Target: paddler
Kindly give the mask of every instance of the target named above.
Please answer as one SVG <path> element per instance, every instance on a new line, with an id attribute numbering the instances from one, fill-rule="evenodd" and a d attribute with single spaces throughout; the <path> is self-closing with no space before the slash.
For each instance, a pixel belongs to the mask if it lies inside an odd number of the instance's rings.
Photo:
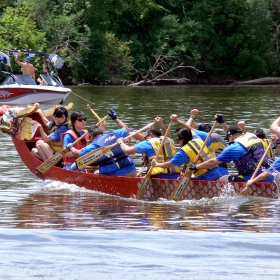
<path id="1" fill-rule="evenodd" d="M 127 137 L 129 133 L 129 129 L 127 125 L 118 118 L 115 110 L 111 109 L 107 112 L 113 121 L 114 120 L 119 127 L 119 129 L 116 129 L 108 133 L 104 134 L 102 129 L 98 126 L 94 125 L 90 126 L 88 130 L 88 133 L 91 143 L 82 149 L 78 149 L 70 143 L 66 146 L 75 157 L 83 156 L 99 148 L 111 145 L 116 143 L 117 139 L 121 137 Z M 107 154 L 100 158 L 97 162 L 99 166 L 99 174 L 102 174 L 112 176 L 117 176 L 136 177 L 136 173 L 137 174 L 133 159 L 122 151 L 119 145 L 111 149 Z M 67 169 L 74 170 L 78 170 L 75 162 Z"/>
<path id="2" fill-rule="evenodd" d="M 151 165 L 151 161 L 156 155 L 161 145 L 161 142 L 163 138 L 162 133 L 166 133 L 166 128 L 161 117 L 156 117 L 155 120 L 156 125 L 154 125 L 148 128 L 145 135 L 141 141 L 132 147 L 133 146 L 129 146 L 123 142 L 123 138 L 118 139 L 117 141 L 120 145 L 122 151 L 128 154 L 133 154 L 137 153 L 144 154 L 144 163 L 147 167 L 147 172 Z M 177 179 L 180 175 L 180 168 L 176 166 L 172 166 L 171 168 L 153 168 L 152 173 L 152 177 L 170 179 Z M 160 161 L 165 161 L 172 158 L 176 154 L 176 150 L 174 142 L 168 134 L 169 137 L 167 137 L 160 154 L 158 157 Z M 146 175 L 142 173 L 138 174 L 139 177 Z M 160 127 L 163 131 L 161 133 Z"/>
<path id="3" fill-rule="evenodd" d="M 238 173 L 238 174 L 231 175 L 228 177 L 228 181 L 233 182 L 243 182 L 249 180 L 254 172 L 265 151 L 263 145 L 261 141 L 255 134 L 246 132 L 248 133 L 243 134 L 242 130 L 237 126 L 229 126 L 227 133 L 227 137 L 230 145 L 224 149 L 222 153 L 217 156 L 202 163 L 197 164 L 193 163 L 191 164 L 190 169 L 196 171 L 196 170 L 207 169 L 212 168 L 224 162 L 228 163 L 232 161 L 235 163 Z M 269 167 L 268 157 L 262 162 L 262 167 L 267 168 Z M 269 177 L 264 181 L 272 182 L 273 178 Z M 216 120 L 219 121 L 220 116 L 216 114 Z M 257 174 L 259 174 L 263 171 L 260 169 Z"/>
<path id="4" fill-rule="evenodd" d="M 246 186 L 246 187 L 250 187 L 251 186 L 255 183 L 261 181 L 263 181 L 271 176 L 273 176 L 275 182 L 279 182 L 280 162 L 280 138 L 278 138 L 276 134 L 274 134 L 271 136 L 271 140 L 274 141 L 273 146 L 272 144 L 272 149 L 275 149 L 278 155 L 279 155 L 273 163 L 274 164 L 267 169 L 266 169 L 260 174 L 256 177 L 247 181 Z M 278 181 L 277 179 L 278 176 Z"/>
<path id="5" fill-rule="evenodd" d="M 162 163 L 157 161 L 153 158 L 152 165 L 153 167 L 172 168 L 170 167 L 185 165 L 187 168 L 194 159 L 195 159 L 203 144 L 207 137 L 207 133 L 201 131 L 197 131 L 186 123 L 178 119 L 178 116 L 173 114 L 170 118 L 172 121 L 178 123 L 181 127 L 176 130 L 177 141 L 181 148 L 170 161 L 167 161 Z M 212 169 L 203 169 L 194 173 L 195 179 L 198 180 L 215 180 L 219 179 L 222 175 L 217 167 L 213 167 Z M 201 154 L 201 156 L 198 162 L 202 162 L 213 157 L 207 147 L 211 145 L 211 140 L 208 140 Z"/>
<path id="6" fill-rule="evenodd" d="M 226 148 L 227 144 L 221 135 L 217 134 L 219 133 L 212 132 L 211 136 L 211 145 L 207 147 L 214 157 L 218 155 Z M 198 115 L 198 111 L 197 109 L 193 109 L 192 108 L 190 117 L 187 123 L 192 127 L 194 128 L 195 126 L 195 122 Z M 201 123 L 197 128 L 198 131 L 205 131 L 203 132 L 209 133 L 212 127 L 207 123 Z M 218 166 L 218 167 L 222 176 L 229 175 L 229 172 L 227 168 L 227 163 L 223 163 Z"/>
<path id="7" fill-rule="evenodd" d="M 46 133 L 41 125 L 39 127 L 40 134 L 43 139 L 36 142 L 36 148 L 32 148 L 32 154 L 42 161 L 46 161 L 49 158 L 55 153 L 62 150 L 61 137 L 62 133 L 65 133 L 68 129 L 69 124 L 67 118 L 68 120 L 68 112 L 66 108 L 62 106 L 56 108 L 53 114 L 53 120 L 49 122 L 47 118 L 43 114 L 40 110 L 36 111 L 40 114 L 43 122 L 48 126 Z"/>

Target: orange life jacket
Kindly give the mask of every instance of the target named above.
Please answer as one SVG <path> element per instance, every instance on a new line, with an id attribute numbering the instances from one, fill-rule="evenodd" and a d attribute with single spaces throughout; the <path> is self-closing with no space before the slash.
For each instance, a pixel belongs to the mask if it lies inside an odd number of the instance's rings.
<path id="1" fill-rule="evenodd" d="M 75 162 L 76 158 L 77 157 L 64 157 L 63 160 L 63 166 L 69 165 Z M 69 134 L 74 138 L 75 142 L 78 138 L 74 131 L 73 130 L 69 130 L 64 133 L 61 134 L 61 141 L 63 144 L 63 139 L 66 134 Z M 79 150 L 85 147 L 87 145 L 85 144 L 84 144 L 80 141 L 74 145 L 75 148 Z M 85 140 L 87 141 L 88 140 L 88 136 L 89 135 L 85 136 Z M 86 133 L 86 130 L 83 130 L 83 133 Z"/>

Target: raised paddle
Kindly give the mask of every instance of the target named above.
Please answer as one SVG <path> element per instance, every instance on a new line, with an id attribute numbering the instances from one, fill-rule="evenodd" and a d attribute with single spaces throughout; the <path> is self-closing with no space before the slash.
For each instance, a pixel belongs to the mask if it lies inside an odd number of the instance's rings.
<path id="1" fill-rule="evenodd" d="M 148 186 L 151 175 L 153 170 L 153 166 L 151 166 L 142 183 L 137 193 L 136 199 L 140 199 L 142 198 L 144 193 Z M 169 133 L 171 129 L 173 121 L 171 121 L 162 140 L 161 144 L 158 151 L 157 152 L 155 158 L 155 160 L 158 160 L 158 157 L 165 143 L 167 136 Z"/>
<path id="2" fill-rule="evenodd" d="M 180 200 L 184 192 L 188 185 L 192 175 L 193 171 L 193 170 L 188 169 L 180 180 L 175 188 L 175 189 L 171 195 L 170 199 L 168 200 L 172 200 L 176 201 Z M 210 137 L 216 126 L 217 122 L 217 120 L 212 127 L 198 153 L 194 161 L 195 164 L 199 159 L 202 152 Z"/>
<path id="3" fill-rule="evenodd" d="M 36 168 L 39 172 L 43 174 L 48 171 L 48 170 L 62 159 L 69 150 L 67 149 L 69 148 L 65 148 L 55 154 L 51 157 L 45 161 L 40 165 Z M 87 132 L 85 133 L 75 141 L 73 143 L 74 145 L 82 139 L 87 135 Z M 108 118 L 108 114 L 107 116 L 97 123 L 96 125 L 98 125 L 102 122 Z"/>
<path id="4" fill-rule="evenodd" d="M 91 164 L 95 162 L 107 153 L 113 148 L 119 144 L 117 142 L 111 145 L 99 148 L 83 156 L 82 156 L 76 160 L 77 166 L 80 170 Z M 134 132 L 125 138 L 123 139 L 126 140 L 132 137 L 146 129 L 155 123 L 156 122 L 154 122 L 147 125 L 139 130 L 135 132 Z"/>
<path id="5" fill-rule="evenodd" d="M 251 180 L 253 180 L 256 176 L 264 160 L 274 141 L 271 141 L 269 144 L 262 157 L 252 176 L 251 175 Z M 249 186 L 246 186 L 242 191 L 240 194 L 242 196 L 247 196 L 249 188 Z"/>
<path id="6" fill-rule="evenodd" d="M 89 104 L 87 104 L 87 107 L 98 120 L 101 121 L 101 119 L 95 111 L 91 108 Z"/>

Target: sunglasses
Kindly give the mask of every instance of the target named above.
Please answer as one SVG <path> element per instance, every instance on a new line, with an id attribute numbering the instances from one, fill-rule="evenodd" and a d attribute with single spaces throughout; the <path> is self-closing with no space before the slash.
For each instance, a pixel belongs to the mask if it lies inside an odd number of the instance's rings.
<path id="1" fill-rule="evenodd" d="M 87 120 L 86 116 L 85 118 L 81 118 L 77 119 L 79 122 L 86 121 L 87 121 Z"/>

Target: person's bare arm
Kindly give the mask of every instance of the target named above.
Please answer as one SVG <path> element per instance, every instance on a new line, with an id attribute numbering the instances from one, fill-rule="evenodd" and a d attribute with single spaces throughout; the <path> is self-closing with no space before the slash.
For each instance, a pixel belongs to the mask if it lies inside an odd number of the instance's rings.
<path id="1" fill-rule="evenodd" d="M 170 167 L 176 166 L 168 161 L 169 162 L 162 162 L 164 163 L 157 162 L 154 158 L 151 163 L 152 166 L 155 167 L 168 168 L 172 168 Z"/>
<path id="2" fill-rule="evenodd" d="M 190 113 L 191 113 L 189 120 L 188 119 L 187 123 L 190 127 L 195 128 L 195 121 L 197 117 L 198 113 L 198 110 L 196 109 L 192 109 Z"/>
<path id="3" fill-rule="evenodd" d="M 41 118 L 43 123 L 47 126 L 47 125 L 49 122 L 49 121 L 44 115 L 41 110 L 42 109 L 39 109 L 35 112 L 39 114 Z"/>
<path id="4" fill-rule="evenodd" d="M 141 133 L 139 133 L 141 132 L 137 133 L 132 137 L 135 139 L 139 141 L 140 141 L 140 142 L 145 140 L 145 136 Z M 135 132 L 133 132 L 128 133 L 131 134 Z"/>
<path id="5" fill-rule="evenodd" d="M 215 167 L 222 163 L 222 162 L 217 160 L 216 158 L 211 158 L 213 159 L 210 159 L 206 161 L 196 165 L 196 169 L 198 170 L 203 169 L 210 169 Z"/>
<path id="6" fill-rule="evenodd" d="M 162 131 L 162 135 L 165 135 L 167 129 L 166 128 L 161 117 L 156 117 L 155 119 L 155 123 L 160 127 Z M 171 138 L 171 136 L 169 132 L 167 136 L 167 137 Z"/>
<path id="7" fill-rule="evenodd" d="M 186 123 L 178 119 L 178 116 L 175 114 L 174 114 L 170 116 L 170 119 L 174 122 L 178 123 L 180 126 L 188 128 L 192 133 L 192 134 L 196 134 L 195 129 L 190 126 Z"/>
<path id="8" fill-rule="evenodd" d="M 36 81 L 35 70 L 34 65 L 33 68 L 32 75 L 31 75 L 34 81 Z"/>
<path id="9" fill-rule="evenodd" d="M 246 184 L 246 187 L 252 186 L 254 183 L 262 181 L 269 177 L 272 174 L 269 172 L 263 171 L 265 172 L 263 172 L 253 179 L 252 180 L 248 180 Z"/>
<path id="10" fill-rule="evenodd" d="M 246 125 L 245 121 L 239 121 L 238 123 L 238 127 L 239 127 L 245 135 L 246 132 L 245 125 Z"/>
<path id="11" fill-rule="evenodd" d="M 220 123 L 226 135 L 227 135 L 227 134 L 229 127 L 226 123 L 223 115 L 221 114 L 218 114 L 214 115 L 214 117 L 218 123 Z"/>
<path id="12" fill-rule="evenodd" d="M 129 135 L 129 130 L 128 126 L 119 119 L 115 119 L 115 121 L 120 128 L 124 128 L 127 132 Z"/>
<path id="13" fill-rule="evenodd" d="M 126 144 L 125 143 L 123 138 L 120 138 L 115 141 L 119 144 L 123 152 L 127 154 L 131 154 L 138 153 L 136 149 L 137 148 L 135 148 L 131 146 L 129 146 Z"/>
<path id="14" fill-rule="evenodd" d="M 280 117 L 279 117 L 271 124 L 270 129 L 270 131 L 275 134 L 279 137 L 280 137 Z"/>
<path id="15" fill-rule="evenodd" d="M 18 65 L 22 66 L 23 64 L 20 60 L 19 62 L 19 57 L 21 53 L 21 50 L 18 50 L 18 54 L 15 59 L 15 61 Z"/>
<path id="16" fill-rule="evenodd" d="M 72 147 L 68 157 L 72 157 L 71 156 L 72 153 L 72 156 L 77 157 L 77 158 L 80 157 L 80 150 L 79 150 L 74 147 Z M 66 156 L 68 154 L 67 152 Z"/>
<path id="17" fill-rule="evenodd" d="M 114 109 L 110 109 L 109 111 L 108 109 L 108 114 L 111 118 L 111 119 L 115 121 L 120 128 L 124 128 L 127 132 L 128 135 L 129 133 L 129 129 L 127 125 L 119 119 L 118 119 L 116 111 Z"/>

